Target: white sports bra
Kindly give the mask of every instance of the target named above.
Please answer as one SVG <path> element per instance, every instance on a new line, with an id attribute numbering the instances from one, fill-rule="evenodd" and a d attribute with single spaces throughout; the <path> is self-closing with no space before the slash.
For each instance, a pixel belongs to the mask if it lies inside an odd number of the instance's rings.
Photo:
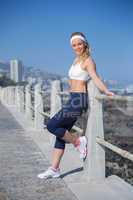
<path id="1" fill-rule="evenodd" d="M 90 79 L 90 77 L 87 71 L 83 70 L 80 65 L 80 63 L 76 63 L 78 64 L 73 65 L 73 63 L 68 72 L 69 79 L 70 78 L 71 79 L 82 80 L 86 81 Z"/>

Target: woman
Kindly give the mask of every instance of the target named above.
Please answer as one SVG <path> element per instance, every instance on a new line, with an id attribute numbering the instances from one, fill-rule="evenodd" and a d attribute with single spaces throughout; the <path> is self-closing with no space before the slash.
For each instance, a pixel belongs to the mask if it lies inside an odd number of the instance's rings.
<path id="1" fill-rule="evenodd" d="M 50 178 L 48 177 L 56 178 L 60 176 L 60 171 L 59 167 L 61 159 L 64 153 L 65 147 L 66 142 L 72 143 L 78 150 L 80 154 L 80 158 L 85 159 L 87 155 L 87 140 L 86 136 L 81 136 L 73 135 L 69 132 L 76 121 L 78 117 L 82 114 L 83 110 L 87 111 L 88 105 L 88 100 L 87 95 L 88 93 L 86 88 L 87 82 L 90 78 L 94 81 L 95 85 L 105 94 L 111 96 L 115 93 L 110 92 L 104 84 L 100 79 L 96 72 L 96 66 L 90 54 L 90 48 L 86 38 L 84 34 L 80 32 L 75 32 L 71 34 L 70 42 L 72 47 L 76 55 L 74 62 L 70 69 L 68 73 L 70 78 L 69 82 L 70 88 L 70 95 L 69 99 L 62 109 L 57 113 L 49 120 L 47 124 L 47 128 L 50 132 L 56 136 L 56 140 L 53 152 L 52 161 L 51 167 L 50 167 L 44 172 L 38 175 L 39 178 Z"/>

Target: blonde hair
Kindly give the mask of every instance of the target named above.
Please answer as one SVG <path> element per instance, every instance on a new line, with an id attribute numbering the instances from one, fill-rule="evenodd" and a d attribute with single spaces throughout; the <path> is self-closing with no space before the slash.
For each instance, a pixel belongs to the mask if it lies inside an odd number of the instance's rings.
<path id="1" fill-rule="evenodd" d="M 90 55 L 91 51 L 90 46 L 85 36 L 82 32 L 73 32 L 70 37 L 70 40 L 73 36 L 77 35 L 81 36 L 86 40 L 84 41 L 83 42 L 85 46 L 85 50 L 81 56 L 79 57 L 78 62 L 82 62 L 80 61 L 84 62 Z"/>

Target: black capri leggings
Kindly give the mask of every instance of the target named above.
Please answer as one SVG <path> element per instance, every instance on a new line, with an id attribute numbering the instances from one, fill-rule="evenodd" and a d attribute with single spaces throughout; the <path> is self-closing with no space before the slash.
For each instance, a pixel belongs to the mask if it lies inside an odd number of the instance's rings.
<path id="1" fill-rule="evenodd" d="M 56 136 L 55 146 L 54 146 L 55 148 L 64 149 L 65 147 L 65 143 L 66 143 L 62 138 L 67 130 L 70 131 L 72 127 L 77 120 L 77 119 L 82 113 L 84 109 L 86 111 L 88 108 L 88 94 L 83 92 L 70 92 L 69 98 L 66 103 L 52 118 L 50 118 L 47 124 L 47 128 L 49 132 L 50 132 Z"/>

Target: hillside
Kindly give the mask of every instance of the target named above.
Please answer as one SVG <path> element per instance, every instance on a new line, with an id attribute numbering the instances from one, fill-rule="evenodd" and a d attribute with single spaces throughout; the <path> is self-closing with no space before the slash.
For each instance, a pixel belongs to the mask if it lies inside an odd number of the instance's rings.
<path id="1" fill-rule="evenodd" d="M 9 63 L 0 61 L 0 69 L 5 70 L 9 70 Z"/>

